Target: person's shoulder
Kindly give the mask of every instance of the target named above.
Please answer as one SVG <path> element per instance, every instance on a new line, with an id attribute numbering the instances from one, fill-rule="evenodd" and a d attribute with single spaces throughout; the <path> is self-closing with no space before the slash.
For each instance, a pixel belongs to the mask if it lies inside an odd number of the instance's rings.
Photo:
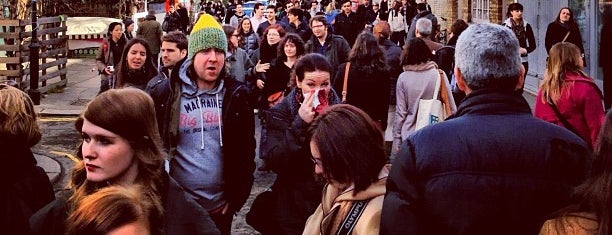
<path id="1" fill-rule="evenodd" d="M 548 220 L 543 224 L 541 229 L 540 234 L 550 235 L 565 234 L 588 235 L 595 235 L 599 226 L 595 215 L 591 213 L 573 213 L 561 217 Z"/>

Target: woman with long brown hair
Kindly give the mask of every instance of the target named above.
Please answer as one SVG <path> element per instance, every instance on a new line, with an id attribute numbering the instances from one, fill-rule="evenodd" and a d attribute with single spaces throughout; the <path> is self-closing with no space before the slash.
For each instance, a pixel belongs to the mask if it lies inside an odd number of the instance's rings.
<path id="1" fill-rule="evenodd" d="M 604 116 L 604 111 L 601 92 L 591 78 L 587 76 L 583 70 L 583 63 L 580 50 L 575 44 L 565 42 L 554 45 L 550 50 L 543 82 L 538 93 L 534 110 L 534 116 L 546 121 L 566 128 L 582 138 L 593 148 L 596 144 L 596 140 L 601 128 Z"/>
<path id="2" fill-rule="evenodd" d="M 347 88 L 346 103 L 353 105 L 361 109 L 377 122 L 379 126 L 384 131 L 387 125 L 390 85 L 391 80 L 388 66 L 386 62 L 385 55 L 376 38 L 370 32 L 363 32 L 358 35 L 354 45 L 349 54 L 348 63 L 339 64 L 333 83 L 333 87 L 338 94 L 342 94 L 346 67 L 349 66 L 349 70 L 347 80 Z"/>
<path id="3" fill-rule="evenodd" d="M 186 193 L 163 169 L 165 156 L 162 151 L 152 98 L 146 92 L 133 88 L 113 89 L 102 93 L 90 102 L 75 124 L 77 130 L 83 138 L 76 156 L 82 160 L 76 163 L 71 174 L 67 191 L 60 197 L 40 210 L 29 219 L 33 234 L 43 234 L 64 235 L 66 219 L 86 197 L 103 188 L 114 185 L 142 185 L 163 204 L 164 222 L 156 224 L 168 234 L 192 234 L 196 231 L 201 234 L 220 234 L 208 213 L 193 200 Z"/>
<path id="4" fill-rule="evenodd" d="M 157 57 L 154 58 L 149 45 L 143 38 L 134 38 L 126 44 L 122 54 L 120 64 L 116 67 L 115 82 L 114 84 L 111 83 L 111 88 L 134 87 L 143 90 L 145 89 L 148 82 L 159 73 L 158 72 L 154 64 L 156 63 Z"/>

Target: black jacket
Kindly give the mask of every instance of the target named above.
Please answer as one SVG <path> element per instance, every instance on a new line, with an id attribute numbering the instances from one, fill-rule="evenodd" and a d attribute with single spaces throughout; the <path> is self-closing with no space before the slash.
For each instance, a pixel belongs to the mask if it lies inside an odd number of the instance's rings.
<path id="1" fill-rule="evenodd" d="M 584 181 L 590 153 L 589 148 L 583 140 L 569 131 L 533 117 L 525 99 L 520 95 L 489 90 L 479 90 L 468 95 L 459 107 L 455 116 L 443 122 L 425 127 L 408 138 L 402 144 L 387 181 L 387 190 L 381 215 L 381 234 L 538 234 L 541 225 L 549 214 L 567 205 L 574 187 Z"/>
<path id="2" fill-rule="evenodd" d="M 387 121 L 389 105 L 389 98 L 391 78 L 389 71 L 381 69 L 368 72 L 364 71 L 357 65 L 353 63 L 350 67 L 347 82 L 347 98 L 346 103 L 353 105 L 361 109 L 371 117 L 375 121 L 380 123 L 384 131 L 387 126 Z M 338 68 L 335 78 L 332 83 L 335 91 L 341 95 L 343 90 L 344 78 L 346 63 L 342 63 Z"/>
<path id="3" fill-rule="evenodd" d="M 172 13 L 168 12 L 165 17 L 164 20 L 166 24 L 167 22 L 167 28 L 163 30 L 166 32 L 169 32 L 182 29 L 181 28 L 181 17 L 178 12 L 174 11 L 176 12 Z"/>
<path id="4" fill-rule="evenodd" d="M 545 39 L 545 45 L 547 53 L 548 53 L 551 47 L 555 44 L 562 41 L 569 31 L 570 33 L 565 41 L 565 42 L 569 42 L 575 44 L 580 49 L 581 53 L 584 53 L 584 49 L 580 32 L 578 26 L 573 26 L 565 27 L 561 25 L 562 24 L 556 21 L 549 24 L 547 28 Z"/>
<path id="5" fill-rule="evenodd" d="M 164 217 L 164 228 L 165 234 L 188 235 L 197 234 L 216 235 L 220 233 L 215 224 L 210 217 L 207 211 L 200 206 L 191 198 L 190 198 L 174 179 L 165 174 L 163 178 L 163 186 L 160 190 L 162 201 Z M 71 195 L 73 191 L 66 191 L 54 201 L 48 204 L 33 215 L 30 219 L 30 225 L 33 235 L 65 235 L 65 222 L 68 217 L 69 206 L 67 200 Z"/>
<path id="6" fill-rule="evenodd" d="M 288 27 L 286 27 L 286 32 L 289 33 L 295 33 L 299 35 L 305 43 L 307 41 L 311 38 L 312 34 L 310 27 L 308 27 L 307 23 L 300 22 L 299 26 L 295 26 L 295 24 L 291 23 L 290 23 Z"/>
<path id="7" fill-rule="evenodd" d="M 360 33 L 363 31 L 365 24 L 363 18 L 356 13 L 352 12 L 347 16 L 343 11 L 336 16 L 333 26 L 334 30 L 334 34 L 342 36 L 346 39 L 348 43 L 352 48 L 358 35 Z"/>
<path id="8" fill-rule="evenodd" d="M 242 83 L 222 73 L 224 81 L 225 94 L 222 102 L 222 127 L 223 145 L 222 149 L 223 155 L 223 175 L 225 182 L 223 190 L 231 212 L 234 213 L 240 210 L 249 196 L 254 179 L 253 173 L 255 168 L 255 127 L 252 102 L 249 98 L 249 88 Z M 157 82 L 147 89 L 154 101 L 157 115 L 162 116 L 163 124 L 158 127 L 165 147 L 171 157 L 175 154 L 179 136 L 178 130 L 179 120 L 179 111 L 181 88 L 181 81 L 177 73 L 173 71 L 172 76 L 168 79 Z M 181 63 L 190 63 L 188 60 Z"/>
<path id="9" fill-rule="evenodd" d="M 44 170 L 36 165 L 37 163 L 33 154 L 27 146 L 22 142 L 15 141 L 15 136 L 0 137 L 0 148 L 3 151 L 0 154 L 3 160 L 2 167 L 0 167 L 0 185 L 3 189 L 0 193 L 0 225 L 2 229 L 2 234 L 11 235 L 17 235 L 28 234 L 29 229 L 28 222 L 29 217 L 45 205 L 54 200 L 53 186 Z"/>
<path id="10" fill-rule="evenodd" d="M 267 134 L 260 145 L 263 153 L 262 157 L 277 176 L 272 188 L 276 195 L 273 211 L 273 219 L 279 227 L 277 234 L 301 234 L 304 228 L 307 219 L 315 210 L 321 201 L 321 195 L 323 184 L 316 181 L 314 177 L 314 165 L 310 158 L 310 150 L 309 145 L 306 141 L 306 132 L 309 124 L 305 123 L 298 114 L 299 104 L 296 95 L 302 91 L 295 88 L 279 103 L 266 111 L 265 124 Z M 336 94 L 332 92 L 329 105 L 338 104 L 339 100 Z"/>

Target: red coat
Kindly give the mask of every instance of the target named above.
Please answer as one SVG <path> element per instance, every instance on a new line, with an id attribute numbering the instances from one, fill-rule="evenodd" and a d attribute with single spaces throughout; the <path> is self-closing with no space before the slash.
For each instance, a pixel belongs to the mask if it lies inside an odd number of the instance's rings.
<path id="1" fill-rule="evenodd" d="M 605 116 L 601 93 L 591 80 L 576 73 L 568 73 L 565 78 L 565 82 L 570 83 L 570 88 L 562 91 L 560 99 L 555 103 L 561 113 L 565 118 L 577 131 L 582 139 L 583 139 L 594 149 L 596 142 L 604 120 Z M 546 103 L 542 101 L 542 91 L 541 88 L 537 95 L 534 113 L 536 117 L 548 122 L 564 127 L 564 126 L 552 108 Z"/>

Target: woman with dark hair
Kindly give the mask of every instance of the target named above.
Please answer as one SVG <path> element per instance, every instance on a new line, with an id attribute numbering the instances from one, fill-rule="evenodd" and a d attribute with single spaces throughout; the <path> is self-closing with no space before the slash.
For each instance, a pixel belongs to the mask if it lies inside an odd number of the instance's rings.
<path id="1" fill-rule="evenodd" d="M 606 115 L 604 124 L 598 138 L 598 144 L 595 150 L 595 159 L 592 161 L 590 174 L 586 181 L 575 189 L 572 200 L 573 204 L 556 213 L 556 218 L 545 222 L 540 232 L 541 235 L 561 235 L 570 234 L 593 235 L 608 235 L 612 233 L 612 158 L 612 110 Z"/>
<path id="2" fill-rule="evenodd" d="M 547 28 L 545 39 L 545 45 L 546 51 L 548 54 L 553 45 L 560 42 L 568 42 L 573 44 L 577 46 L 580 50 L 583 57 L 584 55 L 584 50 L 581 35 L 577 23 L 575 22 L 573 13 L 570 8 L 566 7 L 562 7 L 557 17 L 554 22 L 550 23 Z"/>
<path id="3" fill-rule="evenodd" d="M 263 150 L 263 156 L 271 170 L 278 174 L 271 189 L 274 195 L 274 199 L 270 207 L 266 209 L 269 227 L 257 228 L 263 234 L 301 234 L 307 219 L 315 210 L 317 206 L 321 201 L 320 194 L 323 185 L 316 181 L 312 171 L 314 165 L 310 158 L 310 152 L 306 138 L 307 129 L 317 115 L 323 113 L 327 106 L 341 102 L 330 85 L 332 67 L 323 55 L 313 53 L 304 56 L 298 60 L 294 66 L 296 85 L 279 104 L 275 105 L 266 112 L 267 138 L 259 145 Z"/>
<path id="4" fill-rule="evenodd" d="M 240 36 L 239 45 L 242 49 L 246 51 L 250 57 L 258 47 L 259 49 L 259 44 L 260 44 L 258 35 L 255 33 L 251 23 L 251 18 L 245 17 L 239 21 L 238 27 L 237 31 Z"/>
<path id="5" fill-rule="evenodd" d="M 596 145 L 596 140 L 602 125 L 605 113 L 602 103 L 602 97 L 601 92 L 593 81 L 583 70 L 583 61 L 578 47 L 573 44 L 565 42 L 556 44 L 550 49 L 543 81 L 537 96 L 534 111 L 534 116 L 548 122 L 564 127 L 582 138 L 593 150 Z"/>
<path id="6" fill-rule="evenodd" d="M 2 164 L 0 168 L 0 177 L 3 189 L 0 195 L 0 226 L 4 235 L 17 235 L 28 234 L 28 220 L 30 216 L 55 198 L 52 185 L 46 173 L 41 167 L 37 166 L 37 162 L 31 148 L 41 140 L 41 133 L 37 121 L 37 115 L 32 101 L 26 93 L 8 84 L 0 84 L 0 145 L 2 160 Z"/>
<path id="7" fill-rule="evenodd" d="M 315 213 L 308 219 L 303 235 L 336 234 L 341 230 L 352 230 L 351 234 L 379 234 L 380 222 L 383 201 L 386 190 L 386 180 L 389 173 L 390 165 L 385 165 L 386 159 L 384 140 L 377 123 L 359 108 L 346 104 L 333 105 L 312 123 L 308 132 L 308 137 L 315 173 L 322 176 L 327 182 L 323 190 L 323 198 Z M 349 220 L 353 212 L 362 214 L 355 221 Z"/>
<path id="8" fill-rule="evenodd" d="M 450 31 L 449 38 L 447 45 L 455 47 L 454 46 L 456 45 L 457 41 L 458 38 L 463 31 L 468 28 L 469 25 L 463 20 L 461 19 L 457 19 L 453 24 Z"/>
<path id="9" fill-rule="evenodd" d="M 442 85 L 446 86 L 447 95 L 451 102 L 451 113 L 457 112 L 454 100 L 451 93 L 450 85 L 445 73 L 439 69 L 436 63 L 432 61 L 432 54 L 427 45 L 421 38 L 414 38 L 409 40 L 402 53 L 402 64 L 404 71 L 398 78 L 396 92 L 397 102 L 393 128 L 393 145 L 391 158 L 393 159 L 395 154 L 399 148 L 400 143 L 404 141 L 411 134 L 416 131 L 415 129 L 419 99 L 425 99 L 438 98 L 433 96 L 437 80 L 440 80 L 440 76 L 444 77 Z"/>
<path id="10" fill-rule="evenodd" d="M 305 52 L 304 43 L 298 34 L 290 33 L 285 36 L 278 45 L 278 50 L 277 58 L 272 60 L 270 63 L 270 68 L 263 77 L 258 80 L 263 82 L 263 86 L 261 93 L 262 98 L 259 106 L 260 110 L 266 110 L 275 104 L 281 101 L 280 99 L 276 100 L 272 100 L 268 99 L 270 95 L 280 92 L 284 94 L 288 87 L 290 82 L 290 76 L 295 63 Z"/>
<path id="11" fill-rule="evenodd" d="M 377 40 L 370 32 L 363 32 L 358 35 L 354 45 L 348 56 L 348 61 L 351 64 L 345 63 L 339 65 L 333 83 L 333 87 L 336 92 L 341 95 L 343 90 L 345 71 L 346 66 L 349 66 L 349 71 L 347 79 L 347 88 L 346 103 L 353 105 L 361 109 L 377 122 L 383 132 L 386 128 L 387 124 L 390 84 L 391 79 L 383 50 L 379 45 Z"/>
<path id="12" fill-rule="evenodd" d="M 152 56 L 151 50 L 147 42 L 141 38 L 134 38 L 128 42 L 123 51 L 120 63 L 116 69 L 115 82 L 113 85 L 111 81 L 111 88 L 134 87 L 143 90 L 145 89 L 147 84 L 153 77 L 157 76 L 158 72 L 154 64 L 154 59 Z"/>
<path id="13" fill-rule="evenodd" d="M 521 62 L 525 69 L 525 74 L 527 74 L 529 68 L 528 57 L 528 53 L 533 52 L 536 48 L 536 44 L 534 34 L 531 26 L 523 17 L 523 5 L 519 3 L 512 3 L 508 5 L 507 15 L 506 13 L 507 18 L 504 22 L 503 25 L 511 29 L 519 41 L 520 49 Z"/>
<path id="14" fill-rule="evenodd" d="M 113 22 L 108 25 L 107 38 L 104 38 L 102 43 L 99 48 L 96 55 L 96 66 L 101 78 L 99 94 L 111 88 L 110 84 L 110 80 L 115 79 L 111 77 L 120 63 L 124 48 L 127 42 L 123 35 L 121 23 L 117 22 Z"/>
<path id="15" fill-rule="evenodd" d="M 163 206 L 163 223 L 152 224 L 153 232 L 160 228 L 167 234 L 220 234 L 208 213 L 183 190 L 166 172 L 163 167 L 165 156 L 161 147 L 161 139 L 158 131 L 153 101 L 147 93 L 138 89 L 126 88 L 122 89 L 112 89 L 99 95 L 89 103 L 75 123 L 76 131 L 80 133 L 83 139 L 76 155 L 81 160 L 75 164 L 70 177 L 69 188 L 58 198 L 41 209 L 29 219 L 33 234 L 64 235 L 66 231 L 66 220 L 86 197 L 99 190 L 114 185 L 122 186 L 139 185 L 160 200 Z"/>

